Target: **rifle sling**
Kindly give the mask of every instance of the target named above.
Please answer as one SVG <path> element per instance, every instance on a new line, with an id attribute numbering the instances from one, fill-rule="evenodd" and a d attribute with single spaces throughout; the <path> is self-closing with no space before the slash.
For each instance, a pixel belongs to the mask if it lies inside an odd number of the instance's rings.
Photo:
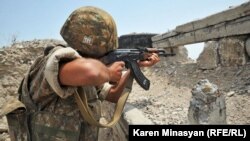
<path id="1" fill-rule="evenodd" d="M 119 99 L 116 105 L 114 114 L 110 122 L 106 124 L 103 124 L 97 121 L 94 117 L 91 110 L 89 108 L 86 95 L 84 94 L 82 94 L 81 97 L 76 89 L 74 95 L 80 111 L 82 116 L 89 124 L 94 125 L 100 127 L 112 127 L 118 122 L 120 118 L 129 94 L 130 92 L 130 90 L 126 88 L 125 88 L 122 93 L 122 94 Z"/>

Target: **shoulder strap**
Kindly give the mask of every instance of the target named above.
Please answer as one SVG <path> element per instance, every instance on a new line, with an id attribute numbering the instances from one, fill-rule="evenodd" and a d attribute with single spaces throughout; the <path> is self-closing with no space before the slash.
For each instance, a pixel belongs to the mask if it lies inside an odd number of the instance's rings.
<path id="1" fill-rule="evenodd" d="M 130 92 L 130 89 L 126 88 L 125 88 L 122 93 L 122 94 L 119 99 L 116 105 L 114 114 L 110 122 L 106 124 L 98 123 L 100 122 L 96 121 L 90 109 L 89 109 L 86 95 L 84 94 L 80 96 L 77 90 L 75 90 L 75 94 L 74 95 L 80 111 L 82 116 L 89 124 L 94 125 L 100 127 L 109 127 L 109 128 L 113 126 L 118 122 L 120 118 L 126 102 Z"/>

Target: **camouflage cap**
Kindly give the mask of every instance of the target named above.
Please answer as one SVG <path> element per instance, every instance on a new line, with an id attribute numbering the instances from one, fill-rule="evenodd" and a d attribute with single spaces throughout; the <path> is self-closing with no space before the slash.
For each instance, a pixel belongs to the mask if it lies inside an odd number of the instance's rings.
<path id="1" fill-rule="evenodd" d="M 62 28 L 60 33 L 63 38 L 68 44 L 70 46 L 75 49 L 82 54 L 85 55 L 92 57 L 100 57 L 104 55 L 104 54 L 117 48 L 118 46 L 118 41 L 116 25 L 113 19 L 110 14 L 101 9 L 94 7 L 86 6 L 88 7 L 82 7 L 78 9 L 75 10 L 69 17 L 66 21 Z"/>

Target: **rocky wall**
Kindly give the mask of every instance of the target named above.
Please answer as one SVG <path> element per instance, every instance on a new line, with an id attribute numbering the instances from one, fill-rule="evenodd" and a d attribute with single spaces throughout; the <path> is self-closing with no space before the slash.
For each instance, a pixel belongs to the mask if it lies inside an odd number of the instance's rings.
<path id="1" fill-rule="evenodd" d="M 200 55 L 197 60 L 197 64 L 199 68 L 204 70 L 209 69 L 214 69 L 218 67 L 219 66 L 227 67 L 232 66 L 242 66 L 246 64 L 249 60 L 250 41 L 249 36 L 236 36 L 238 37 L 233 37 L 223 38 L 217 41 L 209 41 L 205 43 L 205 46 L 203 51 Z"/>

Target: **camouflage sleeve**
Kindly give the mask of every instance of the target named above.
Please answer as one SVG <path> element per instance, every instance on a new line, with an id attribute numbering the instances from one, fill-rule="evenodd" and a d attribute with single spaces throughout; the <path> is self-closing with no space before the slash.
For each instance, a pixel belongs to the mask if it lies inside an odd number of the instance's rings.
<path id="1" fill-rule="evenodd" d="M 99 87 L 97 89 L 98 95 L 100 100 L 102 101 L 106 99 L 106 97 L 108 94 L 110 90 L 113 85 L 112 85 L 108 82 L 105 83 Z"/>
<path id="2" fill-rule="evenodd" d="M 103 101 L 104 99 L 105 101 L 106 97 L 108 94 L 110 90 L 113 85 L 109 84 L 111 83 L 105 82 L 107 83 L 104 83 L 101 87 L 97 88 L 98 96 L 99 94 L 99 99 Z M 128 81 L 125 87 L 126 91 L 132 92 L 131 91 L 132 89 L 133 79 L 131 76 L 128 80 Z M 123 77 L 124 75 L 126 72 L 127 71 L 123 71 L 122 74 Z"/>
<path id="3" fill-rule="evenodd" d="M 66 48 L 61 48 L 52 53 L 47 62 L 45 68 L 44 74 L 46 79 L 50 86 L 56 93 L 58 95 L 62 98 L 66 98 L 74 93 L 74 89 L 77 87 L 61 86 L 58 80 L 59 64 L 61 60 L 70 59 L 74 59 L 82 57 L 73 49 L 68 47 Z"/>

